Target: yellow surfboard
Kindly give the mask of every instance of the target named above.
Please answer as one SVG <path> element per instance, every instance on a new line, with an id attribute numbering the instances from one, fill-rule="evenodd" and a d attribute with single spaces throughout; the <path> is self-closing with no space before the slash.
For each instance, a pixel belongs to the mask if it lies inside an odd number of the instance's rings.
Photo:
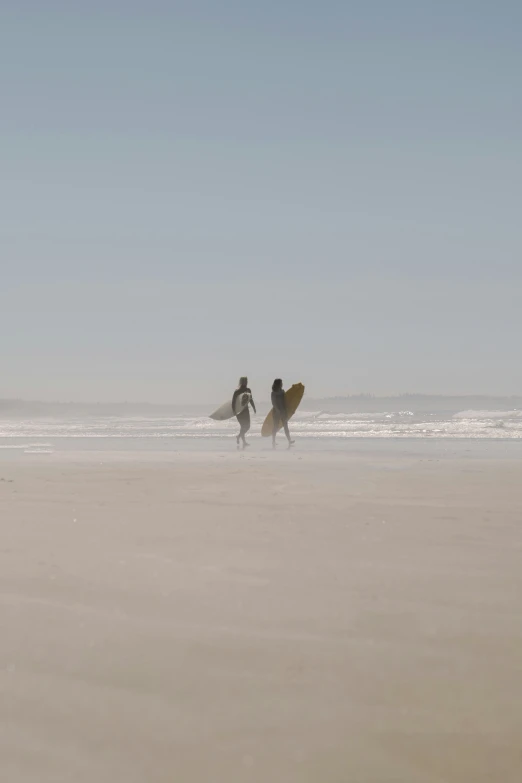
<path id="1" fill-rule="evenodd" d="M 289 420 L 296 411 L 303 397 L 305 389 L 304 385 L 302 383 L 295 384 L 285 392 L 285 400 L 288 417 Z M 273 429 L 273 408 L 264 421 L 261 432 L 263 437 L 268 437 L 272 435 Z M 281 422 L 278 430 L 282 429 L 283 426 Z"/>

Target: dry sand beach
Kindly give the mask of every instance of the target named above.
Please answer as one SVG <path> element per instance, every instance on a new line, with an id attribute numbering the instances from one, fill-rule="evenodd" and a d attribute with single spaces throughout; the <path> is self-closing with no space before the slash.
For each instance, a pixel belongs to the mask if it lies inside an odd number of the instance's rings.
<path id="1" fill-rule="evenodd" d="M 396 452 L 326 454 L 305 452 L 156 455 L 69 454 L 0 463 L 1 572 L 0 713 L 0 778 L 7 783 L 209 783 L 519 783 L 522 777 L 522 463 L 516 459 L 436 456 L 399 447 Z"/>

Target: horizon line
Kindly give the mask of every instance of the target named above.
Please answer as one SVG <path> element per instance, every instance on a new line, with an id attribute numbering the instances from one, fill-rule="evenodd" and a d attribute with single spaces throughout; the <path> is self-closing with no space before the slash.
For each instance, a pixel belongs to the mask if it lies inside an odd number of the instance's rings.
<path id="1" fill-rule="evenodd" d="M 522 400 L 522 393 L 502 394 L 480 393 L 462 393 L 458 394 L 438 393 L 404 392 L 405 393 L 387 394 L 359 393 L 305 398 L 311 402 L 322 402 L 348 400 L 364 400 L 368 401 L 435 398 L 440 399 L 465 399 L 469 398 L 480 399 Z M 49 400 L 28 399 L 20 397 L 6 397 L 0 399 L 0 406 L 8 404 L 51 406 L 76 406 L 95 407 L 99 406 L 114 407 L 149 407 L 153 408 L 185 406 L 197 407 L 212 406 L 216 402 L 208 402 L 192 403 L 185 401 L 157 402 L 120 400 L 116 401 L 105 401 L 101 400 L 95 401 L 55 399 Z M 270 401 L 261 399 L 261 404 Z"/>

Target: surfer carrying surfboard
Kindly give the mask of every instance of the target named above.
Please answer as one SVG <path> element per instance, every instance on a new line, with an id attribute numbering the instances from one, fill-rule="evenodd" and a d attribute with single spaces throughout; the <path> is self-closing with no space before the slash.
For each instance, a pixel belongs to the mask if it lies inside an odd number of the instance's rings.
<path id="1" fill-rule="evenodd" d="M 273 447 L 276 448 L 276 438 L 277 432 L 282 425 L 290 447 L 296 442 L 292 440 L 290 434 L 288 426 L 288 415 L 285 398 L 285 393 L 282 379 L 275 379 L 272 386 L 271 400 L 273 408 L 273 424 L 272 437 Z"/>
<path id="2" fill-rule="evenodd" d="M 236 402 L 241 395 L 248 395 L 248 403 L 236 416 L 237 419 L 240 426 L 240 431 L 236 439 L 238 447 L 239 447 L 241 440 L 244 448 L 250 445 L 246 441 L 245 437 L 251 426 L 249 407 L 250 404 L 256 414 L 256 408 L 253 400 L 251 391 L 248 387 L 248 377 L 240 377 L 238 388 L 234 392 L 232 400 L 232 406 L 233 410 L 236 410 Z"/>

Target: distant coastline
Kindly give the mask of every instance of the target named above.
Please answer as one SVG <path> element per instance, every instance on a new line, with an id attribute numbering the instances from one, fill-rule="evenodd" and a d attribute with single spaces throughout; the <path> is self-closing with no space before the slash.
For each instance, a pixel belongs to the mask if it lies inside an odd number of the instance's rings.
<path id="1" fill-rule="evenodd" d="M 304 397 L 302 410 L 325 410 L 335 412 L 356 412 L 367 413 L 387 411 L 394 412 L 409 410 L 417 412 L 429 411 L 456 412 L 468 410 L 509 410 L 522 409 L 522 396 L 462 395 L 405 394 L 379 397 L 368 394 L 362 394 L 321 398 Z M 194 405 L 178 403 L 166 404 L 121 402 L 117 403 L 45 402 L 16 399 L 0 399 L 0 417 L 117 416 L 169 416 L 191 411 L 203 413 L 211 409 L 215 402 Z M 265 407 L 270 403 L 265 402 Z"/>
<path id="2" fill-rule="evenodd" d="M 507 396 L 479 395 L 445 395 L 411 394 L 406 393 L 401 395 L 380 397 L 367 394 L 334 397 L 320 400 L 307 399 L 306 403 L 308 408 L 315 406 L 335 412 L 351 412 L 370 413 L 386 411 L 395 412 L 410 410 L 416 412 L 438 412 L 453 413 L 469 410 L 512 410 L 522 408 L 522 395 Z"/>

